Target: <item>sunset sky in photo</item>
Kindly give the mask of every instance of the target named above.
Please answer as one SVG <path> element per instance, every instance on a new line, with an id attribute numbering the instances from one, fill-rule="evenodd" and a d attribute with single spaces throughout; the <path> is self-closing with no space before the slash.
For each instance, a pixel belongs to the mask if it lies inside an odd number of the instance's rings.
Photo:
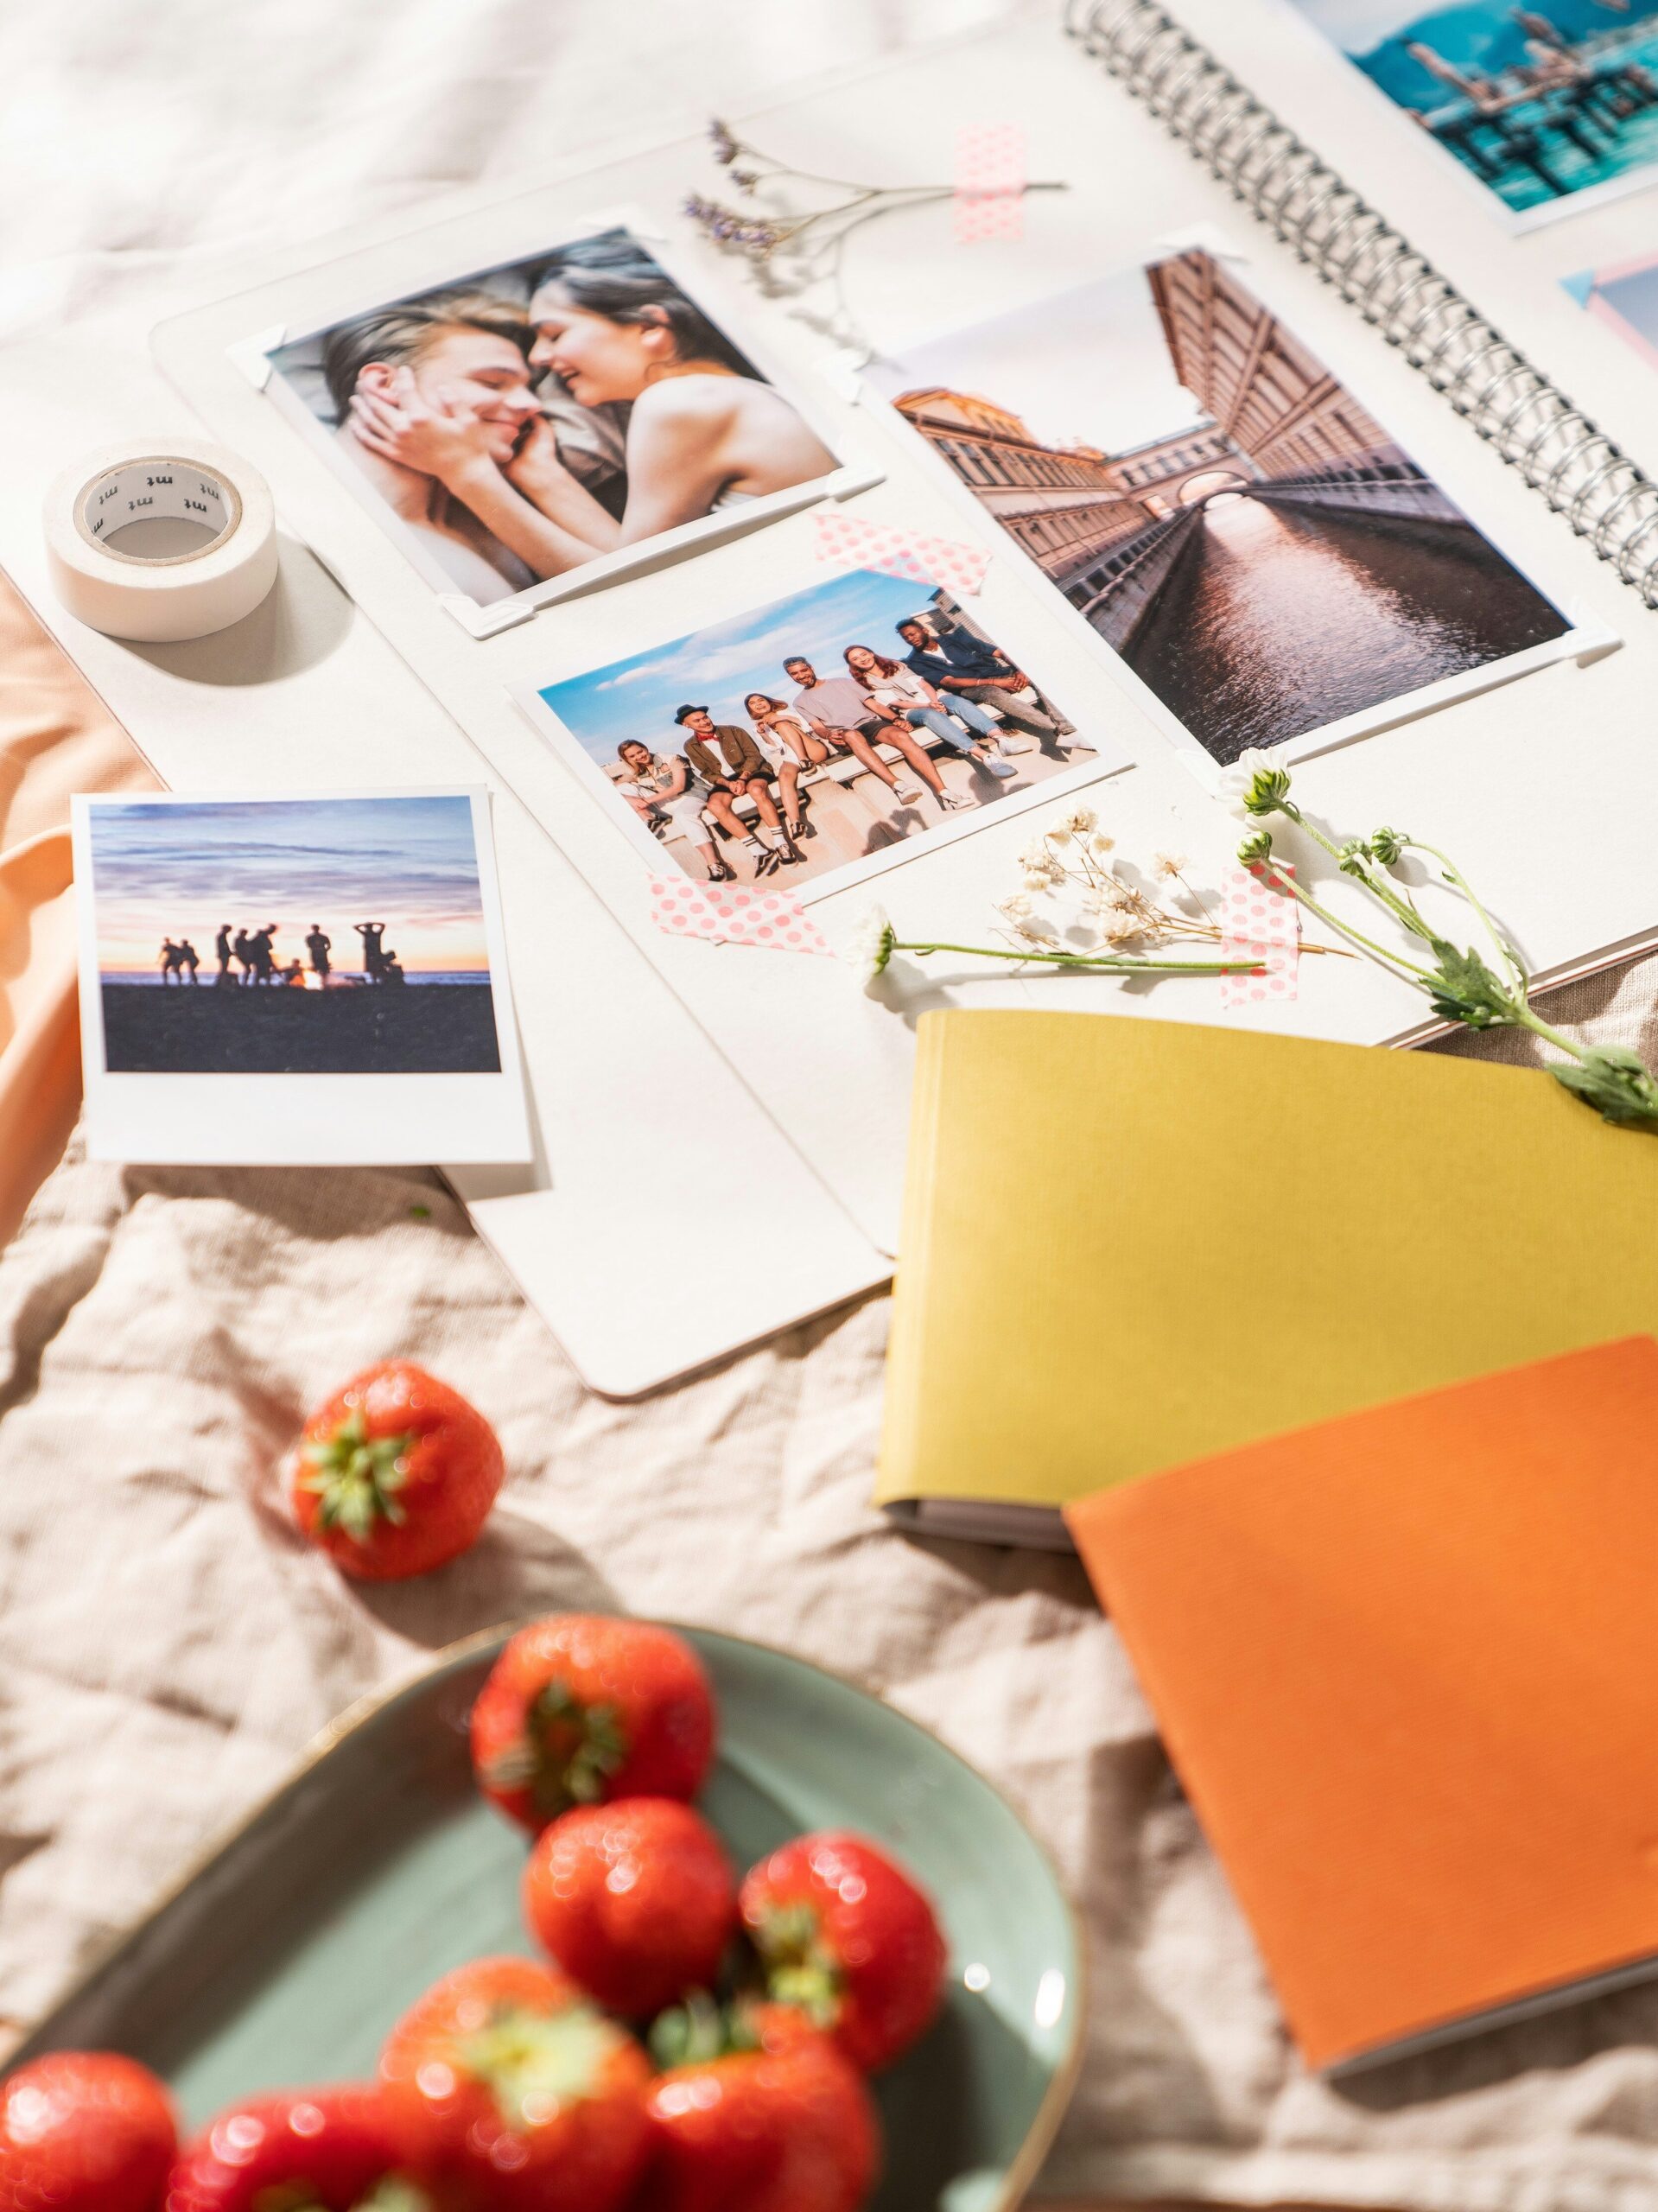
<path id="1" fill-rule="evenodd" d="M 276 921 L 277 960 L 307 960 L 304 937 L 316 922 L 333 940 L 332 960 L 336 969 L 360 970 L 362 945 L 352 925 L 370 919 L 386 923 L 384 943 L 410 975 L 436 971 L 487 973 L 488 961 L 470 804 L 467 796 L 151 802 L 97 800 L 90 815 L 100 973 L 156 972 L 162 937 L 190 939 L 206 974 L 214 970 L 214 934 L 223 923 L 252 931 Z"/>

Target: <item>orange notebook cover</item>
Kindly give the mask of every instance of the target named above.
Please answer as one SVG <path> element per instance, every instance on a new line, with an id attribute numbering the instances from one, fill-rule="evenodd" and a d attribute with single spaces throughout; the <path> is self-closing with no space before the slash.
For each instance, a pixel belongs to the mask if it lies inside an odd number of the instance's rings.
<path id="1" fill-rule="evenodd" d="M 1256 1936 L 1296 2039 L 1309 2065 L 1331 2069 L 1395 2055 L 1658 1970 L 1658 1343 L 1642 1336 L 1575 1352 L 1259 1442 L 1101 1493 L 1068 1509 L 1067 1520 L 1096 1588 L 1133 1658 L 1175 1766 Z"/>

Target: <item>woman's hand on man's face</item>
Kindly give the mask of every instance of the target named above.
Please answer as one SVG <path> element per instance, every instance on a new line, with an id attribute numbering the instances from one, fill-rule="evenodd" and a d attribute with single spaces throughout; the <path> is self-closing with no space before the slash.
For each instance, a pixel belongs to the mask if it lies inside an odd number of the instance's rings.
<path id="1" fill-rule="evenodd" d="M 516 489 L 546 512 L 545 499 L 575 482 L 562 460 L 555 431 L 547 417 L 537 415 L 526 424 L 505 473 Z"/>
<path id="2" fill-rule="evenodd" d="M 440 389 L 438 406 L 430 405 L 420 392 L 410 371 L 403 367 L 395 372 L 389 391 L 380 393 L 358 387 L 350 402 L 353 431 L 365 447 L 388 461 L 432 477 L 451 488 L 483 463 L 492 463 L 492 448 L 500 435 L 500 425 L 484 421 L 446 389 Z"/>

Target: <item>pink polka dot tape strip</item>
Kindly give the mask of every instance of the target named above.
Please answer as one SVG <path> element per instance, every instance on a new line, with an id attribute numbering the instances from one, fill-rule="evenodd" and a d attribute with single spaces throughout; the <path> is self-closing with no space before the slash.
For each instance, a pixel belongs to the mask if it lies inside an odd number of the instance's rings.
<path id="1" fill-rule="evenodd" d="M 1024 189 L 1028 174 L 1025 132 L 1017 125 L 1004 123 L 963 125 L 957 132 L 954 210 L 956 239 L 962 244 L 1019 238 L 1023 233 Z"/>
<path id="2" fill-rule="evenodd" d="M 1221 1004 L 1229 1007 L 1297 997 L 1300 908 L 1292 895 L 1274 889 L 1255 870 L 1236 868 L 1228 870 L 1221 884 L 1221 925 L 1223 933 L 1218 957 L 1223 960 L 1252 960 L 1261 962 L 1266 972 L 1224 976 L 1221 979 Z M 1293 876 L 1293 868 L 1285 863 L 1281 872 Z"/>
<path id="3" fill-rule="evenodd" d="M 652 877 L 650 885 L 652 922 L 667 935 L 832 957 L 832 948 L 797 903 L 785 893 L 734 886 L 708 887 L 683 877 Z"/>
<path id="4" fill-rule="evenodd" d="M 816 557 L 847 567 L 873 569 L 889 575 L 931 585 L 940 584 L 956 594 L 977 595 L 991 558 L 985 550 L 967 543 L 910 532 L 886 523 L 827 509 L 814 516 Z"/>

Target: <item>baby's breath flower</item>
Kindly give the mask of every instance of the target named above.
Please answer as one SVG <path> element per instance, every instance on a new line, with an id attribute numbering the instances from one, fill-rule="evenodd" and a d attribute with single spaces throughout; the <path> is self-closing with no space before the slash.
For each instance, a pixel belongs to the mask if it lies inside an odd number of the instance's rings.
<path id="1" fill-rule="evenodd" d="M 1130 912 L 1119 909 L 1109 911 L 1100 918 L 1100 930 L 1102 937 L 1109 944 L 1121 944 L 1134 941 L 1146 933 L 1140 921 Z"/>
<path id="2" fill-rule="evenodd" d="M 1087 893 L 1083 902 L 1083 911 L 1092 916 L 1096 917 L 1117 912 L 1132 911 L 1132 901 L 1122 887 L 1113 881 L 1095 887 Z"/>
<path id="3" fill-rule="evenodd" d="M 1278 752 L 1253 747 L 1246 749 L 1233 766 L 1223 773 L 1222 791 L 1232 810 L 1250 817 L 1264 816 L 1283 810 L 1291 789 L 1291 777 Z"/>
<path id="4" fill-rule="evenodd" d="M 1002 902 L 1000 911 L 1019 937 L 1037 944 L 1058 943 L 1058 931 L 1045 918 L 1028 908 L 1028 902 L 1020 902 L 1020 911 L 1009 911 L 1015 902 L 1010 900 Z"/>
<path id="5" fill-rule="evenodd" d="M 1089 851 L 1098 857 L 1104 857 L 1115 849 L 1115 840 L 1106 833 L 1096 831 L 1089 839 Z"/>
<path id="6" fill-rule="evenodd" d="M 878 906 L 869 909 L 855 926 L 848 948 L 848 956 L 860 970 L 867 988 L 873 984 L 886 970 L 897 942 L 895 927 L 884 910 Z"/>
<path id="7" fill-rule="evenodd" d="M 1187 856 L 1167 851 L 1159 851 L 1153 855 L 1153 870 L 1159 877 L 1170 880 L 1178 880 L 1189 864 Z"/>
<path id="8" fill-rule="evenodd" d="M 1010 920 L 1017 921 L 1030 915 L 1032 911 L 1029 899 L 1022 893 L 1013 893 L 1001 902 L 996 909 Z"/>
<path id="9" fill-rule="evenodd" d="M 1094 827 L 1097 817 L 1093 810 L 1084 806 L 1077 806 L 1054 819 L 1045 834 L 1051 843 L 1061 845 L 1069 842 L 1071 838 L 1085 836 Z"/>

